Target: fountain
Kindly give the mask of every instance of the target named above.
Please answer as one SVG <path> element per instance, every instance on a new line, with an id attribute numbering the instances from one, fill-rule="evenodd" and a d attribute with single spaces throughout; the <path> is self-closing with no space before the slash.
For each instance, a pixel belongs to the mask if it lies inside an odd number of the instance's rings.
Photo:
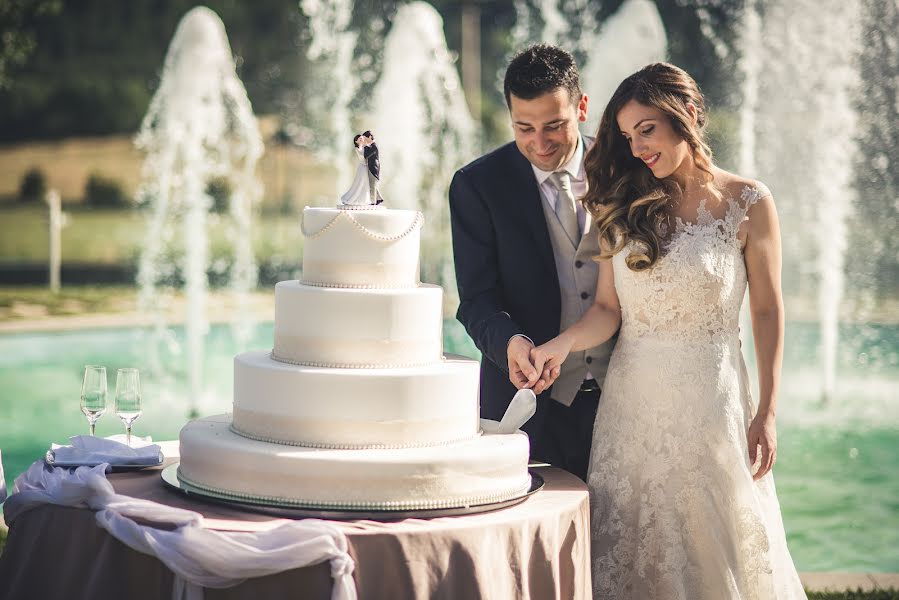
<path id="1" fill-rule="evenodd" d="M 666 59 L 667 39 L 663 23 L 655 4 L 649 0 L 627 0 L 601 26 L 596 23 L 587 2 L 564 2 L 566 11 L 562 12 L 560 0 L 541 0 L 536 11 L 520 0 L 515 4 L 518 15 L 516 26 L 513 30 L 513 43 L 516 51 L 536 42 L 557 44 L 579 57 L 583 57 L 579 66 L 582 87 L 589 99 L 589 119 L 582 127 L 582 131 L 589 135 L 595 134 L 605 105 L 623 79 L 647 64 Z"/>
<path id="2" fill-rule="evenodd" d="M 147 236 L 139 262 L 139 307 L 154 317 L 154 335 L 146 350 L 150 368 L 162 377 L 168 370 L 163 354 L 181 355 L 182 349 L 165 322 L 164 311 L 172 296 L 164 292 L 183 277 L 186 300 L 186 357 L 180 360 L 186 364 L 192 413 L 196 412 L 203 397 L 204 338 L 208 329 L 206 309 L 209 261 L 209 231 L 212 203 L 208 188 L 213 181 L 225 178 L 231 189 L 228 204 L 228 231 L 234 253 L 229 276 L 230 286 L 237 296 L 236 316 L 246 317 L 242 303 L 257 281 L 250 236 L 251 211 L 262 190 L 255 177 L 256 164 L 263 151 L 261 136 L 245 90 L 238 77 L 223 23 L 215 13 L 203 6 L 190 10 L 182 19 L 169 46 L 161 79 L 135 140 L 136 146 L 146 154 L 137 201 L 149 207 Z M 237 318 L 236 334 L 243 335 L 253 329 L 245 319 Z"/>
<path id="3" fill-rule="evenodd" d="M 424 2 L 413 2 L 399 8 L 385 44 L 382 74 L 375 87 L 371 109 L 372 131 L 383 134 L 378 140 L 383 168 L 383 189 L 389 205 L 395 208 L 420 209 L 427 217 L 427 227 L 423 230 L 422 253 L 423 279 L 441 284 L 448 295 L 455 293 L 455 279 L 451 254 L 450 221 L 446 192 L 454 171 L 475 156 L 476 143 L 475 124 L 468 110 L 458 73 L 445 41 L 442 18 L 433 7 Z M 458 300 L 449 295 L 445 304 L 452 310 Z"/>
<path id="4" fill-rule="evenodd" d="M 856 64 L 861 42 L 859 3 L 845 3 L 822 10 L 813 0 L 780 0 L 773 2 L 748 2 L 742 22 L 741 65 L 743 80 L 740 139 L 740 173 L 765 181 L 773 190 L 778 203 L 783 235 L 785 297 L 798 304 L 816 288 L 818 320 L 820 325 L 820 375 L 821 397 L 826 400 L 834 394 L 838 341 L 839 309 L 844 296 L 844 278 L 847 225 L 854 198 L 852 183 L 857 117 L 852 101 L 859 82 Z M 827 32 L 840 32 L 838 38 Z"/>
<path id="5" fill-rule="evenodd" d="M 414 2 L 400 6 L 393 18 L 378 64 L 362 60 L 353 62 L 360 36 L 351 27 L 353 3 L 347 0 L 336 3 L 304 0 L 300 7 L 308 19 L 310 43 L 306 53 L 314 62 L 315 89 L 322 91 L 307 100 L 307 108 L 311 114 L 328 116 L 317 136 L 324 142 L 318 145 L 318 159 L 338 170 L 334 199 L 348 187 L 351 172 L 353 124 L 373 131 L 379 147 L 382 167 L 382 191 L 389 207 L 422 210 L 427 216 L 427 226 L 423 232 L 422 249 L 422 279 L 442 284 L 449 295 L 456 289 L 452 264 L 449 219 L 446 193 L 453 171 L 476 155 L 476 127 L 466 105 L 459 76 L 444 36 L 442 18 L 432 6 L 424 2 Z M 456 300 L 450 295 L 445 304 L 451 311 Z M 379 71 L 380 75 L 374 85 L 368 85 Z"/>
<path id="6" fill-rule="evenodd" d="M 357 35 L 350 27 L 354 0 L 302 0 L 299 6 L 308 19 L 311 41 L 305 53 L 319 70 L 312 75 L 316 82 L 316 93 L 307 98 L 307 109 L 313 114 L 325 116 L 324 123 L 317 123 L 317 154 L 322 163 L 332 165 L 336 170 L 334 197 L 338 197 L 349 186 L 352 176 L 349 157 L 354 133 L 352 129 L 350 105 L 360 86 L 360 79 L 353 69 L 352 64 Z"/>

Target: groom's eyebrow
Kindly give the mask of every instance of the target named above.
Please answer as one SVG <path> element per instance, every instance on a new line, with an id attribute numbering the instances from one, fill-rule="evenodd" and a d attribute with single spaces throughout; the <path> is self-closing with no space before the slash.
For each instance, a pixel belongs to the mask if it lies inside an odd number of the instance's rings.
<path id="1" fill-rule="evenodd" d="M 567 122 L 568 119 L 563 118 L 559 118 L 548 122 L 543 123 L 544 126 L 553 125 L 559 124 Z M 527 127 L 531 127 L 535 126 L 532 123 L 523 121 L 513 121 L 514 124 Z"/>

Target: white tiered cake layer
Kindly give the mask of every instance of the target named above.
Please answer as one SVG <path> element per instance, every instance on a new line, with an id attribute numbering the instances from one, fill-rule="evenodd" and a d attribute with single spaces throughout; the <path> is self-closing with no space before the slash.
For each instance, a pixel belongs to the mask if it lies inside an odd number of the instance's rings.
<path id="1" fill-rule="evenodd" d="M 310 365 L 341 367 L 380 367 L 421 365 L 439 362 L 442 356 L 442 287 L 430 285 L 399 289 L 349 289 L 308 286 L 298 281 L 283 281 L 276 284 L 275 299 L 274 358 L 288 362 Z"/>
<path id="2" fill-rule="evenodd" d="M 479 370 L 477 361 L 460 357 L 449 357 L 426 366 L 383 369 L 337 369 L 294 365 L 276 361 L 266 352 L 246 352 L 236 356 L 234 362 L 233 426 L 236 431 L 248 437 L 289 444 L 316 447 L 400 447 L 436 445 L 473 437 L 477 431 Z"/>
<path id="3" fill-rule="evenodd" d="M 398 510 L 454 507 L 498 502 L 522 496 L 531 484 L 527 470 L 528 440 L 524 434 L 484 435 L 448 446 L 383 450 L 337 450 L 290 447 L 244 438 L 230 430 L 228 414 L 190 421 L 180 432 L 181 463 L 178 472 L 179 479 L 190 485 L 239 499 L 272 501 L 323 508 L 394 509 Z"/>
<path id="4" fill-rule="evenodd" d="M 415 287 L 419 282 L 419 252 L 422 215 L 418 211 L 377 209 L 369 210 L 352 210 L 329 208 L 307 207 L 303 213 L 304 248 L 302 281 L 307 284 L 335 287 L 380 288 L 394 288 Z"/>

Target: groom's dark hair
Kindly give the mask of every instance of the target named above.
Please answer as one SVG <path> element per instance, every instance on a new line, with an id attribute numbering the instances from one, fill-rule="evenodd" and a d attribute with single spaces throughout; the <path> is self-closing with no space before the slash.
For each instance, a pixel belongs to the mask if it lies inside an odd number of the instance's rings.
<path id="1" fill-rule="evenodd" d="M 507 107 L 511 108 L 510 95 L 526 100 L 530 100 L 560 88 L 566 89 L 572 102 L 577 104 L 582 96 L 577 66 L 572 55 L 559 47 L 546 44 L 538 44 L 529 47 L 515 56 L 507 68 L 504 79 L 504 93 Z"/>

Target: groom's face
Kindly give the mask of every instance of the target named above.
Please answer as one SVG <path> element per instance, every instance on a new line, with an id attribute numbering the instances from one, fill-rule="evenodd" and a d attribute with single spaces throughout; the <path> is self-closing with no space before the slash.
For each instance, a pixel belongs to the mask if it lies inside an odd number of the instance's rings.
<path id="1" fill-rule="evenodd" d="M 585 95 L 575 101 L 571 99 L 567 90 L 563 87 L 529 100 L 522 99 L 512 94 L 510 98 L 510 111 L 516 145 L 521 153 L 535 166 L 544 171 L 556 171 L 570 160 L 576 150 L 579 134 L 577 123 L 585 121 L 587 117 L 587 96 Z"/>

